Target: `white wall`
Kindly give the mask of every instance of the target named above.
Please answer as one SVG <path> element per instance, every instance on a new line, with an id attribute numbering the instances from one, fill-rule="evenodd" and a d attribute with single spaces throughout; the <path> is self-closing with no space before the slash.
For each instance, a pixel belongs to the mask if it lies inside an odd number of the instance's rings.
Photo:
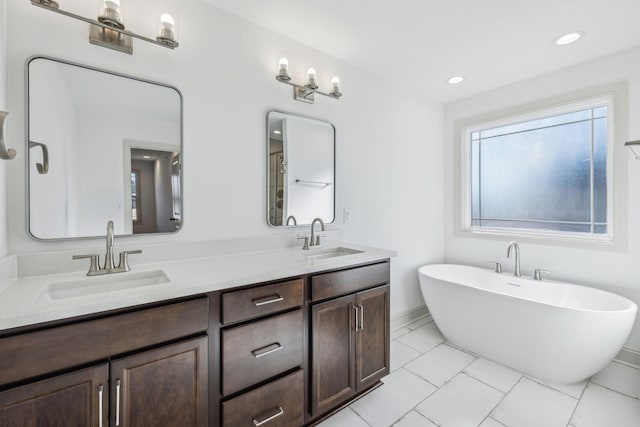
<path id="1" fill-rule="evenodd" d="M 6 78 L 7 70 L 7 19 L 6 8 L 7 10 L 6 0 L 0 0 L 0 110 L 7 111 L 7 82 Z M 8 250 L 7 213 L 7 184 L 6 161 L 0 161 L 0 258 L 6 255 Z M 12 148 L 11 141 L 6 141 L 7 145 Z M 20 158 L 24 153 L 19 154 Z M 14 119 L 12 117 L 7 120 Z"/>
<path id="2" fill-rule="evenodd" d="M 502 261 L 512 271 L 512 262 L 506 259 L 506 241 L 481 238 L 468 238 L 456 237 L 454 225 L 456 191 L 454 181 L 455 168 L 454 147 L 458 141 L 454 134 L 454 122 L 486 113 L 520 105 L 531 101 L 544 99 L 609 83 L 624 81 L 629 82 L 628 140 L 640 139 L 640 47 L 575 67 L 556 72 L 463 100 L 445 105 L 446 196 L 445 201 L 445 260 L 449 263 L 462 263 L 488 267 L 487 261 L 493 260 Z M 524 242 L 520 244 L 523 273 L 530 275 L 534 268 L 542 268 L 552 271 L 550 278 L 584 284 L 608 290 L 628 297 L 640 305 L 640 193 L 640 161 L 635 161 L 630 154 L 624 152 L 627 156 L 628 177 L 628 248 L 618 251 L 578 248 L 565 245 L 536 244 Z M 640 350 L 640 323 L 638 321 L 626 346 L 631 349 Z"/>
<path id="3" fill-rule="evenodd" d="M 265 114 L 271 108 L 325 119 L 335 124 L 337 131 L 337 226 L 343 227 L 346 240 L 398 250 L 399 255 L 392 263 L 392 315 L 422 305 L 415 268 L 423 263 L 443 261 L 443 223 L 442 108 L 410 92 L 397 90 L 358 69 L 297 43 L 210 7 L 198 0 L 179 1 L 179 34 L 181 46 L 174 52 L 136 40 L 132 56 L 88 44 L 88 25 L 40 9 L 25 1 L 15 1 L 8 4 L 9 62 L 9 101 L 17 125 L 11 128 L 12 141 L 24 141 L 24 61 L 33 54 L 45 54 L 175 85 L 184 94 L 184 225 L 177 235 L 132 237 L 127 243 L 238 238 L 289 232 L 270 228 L 266 225 L 266 167 Z M 12 186 L 8 197 L 11 251 L 19 253 L 103 245 L 98 241 L 50 243 L 30 240 L 25 233 L 24 175 L 22 163 L 11 171 Z M 292 100 L 292 88 L 275 81 L 278 59 L 287 56 L 295 80 L 302 80 L 307 67 L 316 67 L 320 86 L 327 88 L 333 75 L 340 75 L 344 94 L 340 102 L 319 96 L 314 106 Z M 144 34 L 155 35 L 157 18 L 146 12 L 125 9 L 128 26 Z M 95 15 L 95 4 L 82 0 L 66 0 L 64 8 L 86 15 Z M 351 209 L 353 221 L 345 226 L 339 223 L 344 207 Z M 144 1 L 132 2 L 131 7 L 150 3 Z"/>

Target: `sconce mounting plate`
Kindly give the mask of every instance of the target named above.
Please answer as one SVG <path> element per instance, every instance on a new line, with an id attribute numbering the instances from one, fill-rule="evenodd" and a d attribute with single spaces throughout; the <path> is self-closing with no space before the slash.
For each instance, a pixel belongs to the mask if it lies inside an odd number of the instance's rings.
<path id="1" fill-rule="evenodd" d="M 314 104 L 314 94 L 313 92 L 309 93 L 307 91 L 304 87 L 298 86 L 297 85 L 293 87 L 294 91 L 294 98 L 295 100 L 311 104 Z"/>
<path id="2" fill-rule="evenodd" d="M 90 25 L 90 35 L 89 39 L 90 43 L 115 50 L 121 52 L 129 54 L 133 54 L 133 46 L 132 37 L 126 34 L 125 34 L 95 25 Z"/>

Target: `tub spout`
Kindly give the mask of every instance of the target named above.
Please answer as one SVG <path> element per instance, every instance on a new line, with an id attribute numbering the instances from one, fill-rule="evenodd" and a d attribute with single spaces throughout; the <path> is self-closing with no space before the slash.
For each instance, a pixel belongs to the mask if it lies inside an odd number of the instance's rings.
<path id="1" fill-rule="evenodd" d="M 510 258 L 511 253 L 511 249 L 514 248 L 515 252 L 515 261 L 514 276 L 517 277 L 521 277 L 520 264 L 520 255 L 519 246 L 517 242 L 513 241 L 509 243 L 507 251 L 507 258 Z"/>

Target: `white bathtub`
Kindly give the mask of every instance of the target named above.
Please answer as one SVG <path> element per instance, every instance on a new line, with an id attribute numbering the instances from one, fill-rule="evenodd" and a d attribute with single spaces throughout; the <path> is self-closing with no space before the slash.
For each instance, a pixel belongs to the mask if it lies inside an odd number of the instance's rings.
<path id="1" fill-rule="evenodd" d="M 635 320 L 637 305 L 628 299 L 612 293 L 589 287 L 549 281 L 535 281 L 529 278 L 518 278 L 508 273 L 498 274 L 491 271 L 469 266 L 440 264 L 419 267 L 419 278 L 424 299 L 436 324 L 449 342 L 489 359 L 541 379 L 564 383 L 576 383 L 589 377 L 605 367 L 618 353 L 627 339 Z"/>

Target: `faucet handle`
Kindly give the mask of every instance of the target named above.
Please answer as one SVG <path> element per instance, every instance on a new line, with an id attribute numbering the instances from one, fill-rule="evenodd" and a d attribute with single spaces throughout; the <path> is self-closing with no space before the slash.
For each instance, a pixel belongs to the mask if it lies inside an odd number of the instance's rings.
<path id="1" fill-rule="evenodd" d="M 296 239 L 300 240 L 304 239 L 304 244 L 302 248 L 304 250 L 309 250 L 309 236 L 302 235 L 298 235 Z"/>
<path id="2" fill-rule="evenodd" d="M 326 237 L 326 234 L 316 234 L 316 240 L 314 245 L 317 246 L 321 246 L 321 242 L 320 238 L 322 237 Z"/>
<path id="3" fill-rule="evenodd" d="M 487 261 L 490 263 L 495 264 L 495 267 L 494 272 L 500 274 L 502 274 L 502 267 L 500 262 L 492 261 Z"/>
<path id="4" fill-rule="evenodd" d="M 547 274 L 551 273 L 550 271 L 542 269 L 535 269 L 534 271 L 533 280 L 536 280 L 541 281 L 542 279 L 542 273 L 546 273 Z"/>
<path id="5" fill-rule="evenodd" d="M 100 270 L 99 263 L 99 255 L 97 254 L 85 254 L 81 255 L 73 255 L 72 258 L 73 260 L 84 259 L 90 259 L 90 266 L 89 270 L 87 274 L 89 276 L 93 275 L 98 271 Z"/>
<path id="6" fill-rule="evenodd" d="M 122 251 L 120 254 L 118 269 L 121 269 L 125 271 L 130 271 L 131 269 L 128 263 L 128 255 L 133 254 L 141 254 L 143 250 L 132 250 L 130 251 Z"/>

